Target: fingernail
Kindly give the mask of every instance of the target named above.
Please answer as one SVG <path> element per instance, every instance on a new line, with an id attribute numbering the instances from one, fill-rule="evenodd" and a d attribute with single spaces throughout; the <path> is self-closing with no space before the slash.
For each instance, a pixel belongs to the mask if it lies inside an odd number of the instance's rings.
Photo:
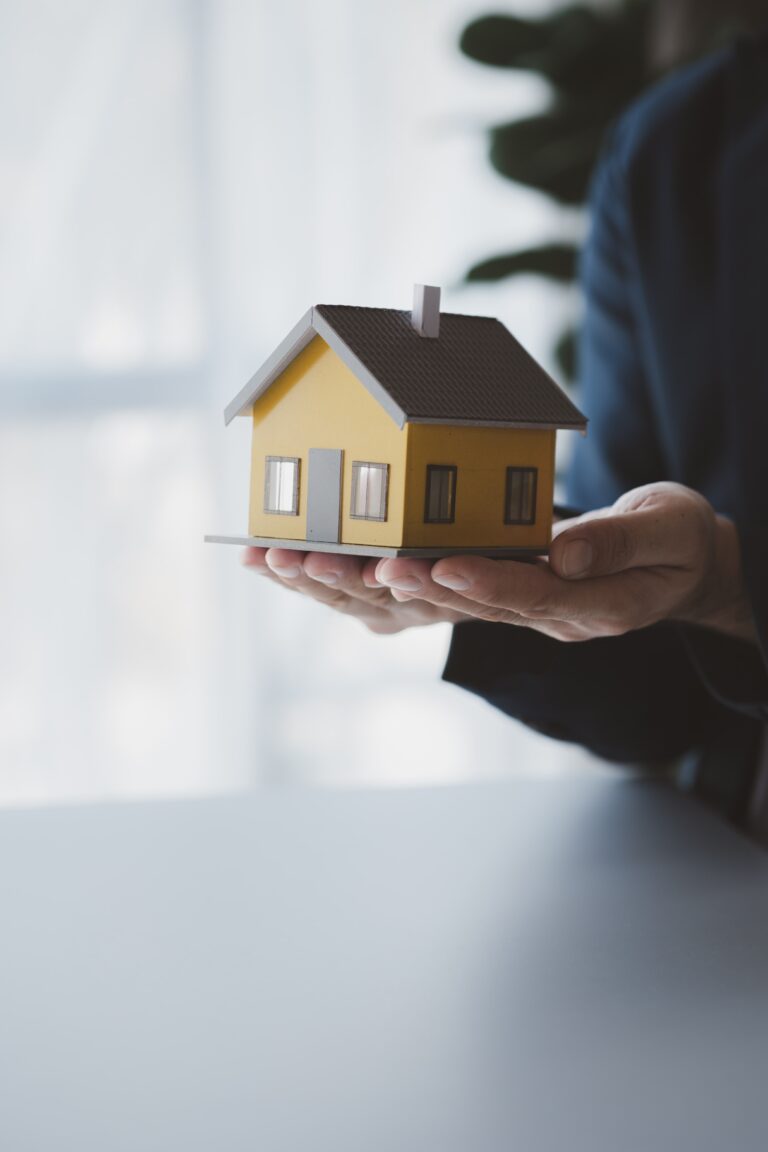
<path id="1" fill-rule="evenodd" d="M 587 540 L 576 540 L 566 545 L 561 558 L 561 568 L 564 575 L 568 577 L 579 576 L 587 573 L 592 564 L 593 556 L 593 547 Z"/>
<path id="2" fill-rule="evenodd" d="M 387 586 L 403 592 L 415 592 L 421 589 L 422 585 L 421 581 L 414 577 L 403 577 L 389 580 L 383 579 L 381 582 Z"/>
<path id="3" fill-rule="evenodd" d="M 338 573 L 332 572 L 323 572 L 325 573 L 313 575 L 313 578 L 325 584 L 330 585 L 338 583 L 339 577 Z"/>
<path id="4" fill-rule="evenodd" d="M 470 586 L 470 581 L 461 576 L 453 574 L 441 574 L 431 576 L 434 582 L 451 590 L 458 591 L 462 591 L 467 590 Z"/>
<path id="5" fill-rule="evenodd" d="M 299 566 L 280 567 L 274 566 L 271 570 L 280 577 L 284 579 L 294 579 L 299 576 L 301 569 Z"/>

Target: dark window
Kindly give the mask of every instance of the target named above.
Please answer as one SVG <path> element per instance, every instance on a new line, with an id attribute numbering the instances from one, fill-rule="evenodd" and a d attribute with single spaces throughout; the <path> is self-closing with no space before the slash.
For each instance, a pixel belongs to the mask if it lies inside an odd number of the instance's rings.
<path id="1" fill-rule="evenodd" d="M 427 465 L 426 492 L 424 519 L 425 523 L 453 523 L 455 519 L 457 468 L 452 465 Z"/>
<path id="2" fill-rule="evenodd" d="M 264 510 L 267 513 L 282 515 L 298 515 L 299 495 L 299 458 L 267 456 L 265 465 Z"/>
<path id="3" fill-rule="evenodd" d="M 388 464 L 357 461 L 353 461 L 350 517 L 354 518 L 379 521 L 387 521 L 387 512 L 388 473 L 389 468 Z"/>
<path id="4" fill-rule="evenodd" d="M 538 469 L 530 468 L 508 467 L 506 473 L 506 483 L 504 523 L 510 525 L 530 525 L 536 522 L 536 501 Z"/>

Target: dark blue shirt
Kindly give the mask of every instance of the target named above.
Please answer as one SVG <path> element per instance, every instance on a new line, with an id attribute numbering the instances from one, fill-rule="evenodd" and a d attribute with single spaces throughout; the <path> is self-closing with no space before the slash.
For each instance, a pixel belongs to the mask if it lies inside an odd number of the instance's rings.
<path id="1" fill-rule="evenodd" d="M 581 269 L 586 305 L 581 353 L 579 405 L 590 419 L 589 436 L 577 446 L 568 482 L 568 501 L 583 510 L 610 505 L 624 491 L 652 481 L 673 480 L 694 488 L 738 525 L 746 579 L 763 650 L 713 632 L 669 623 L 615 638 L 566 645 L 516 627 L 463 622 L 455 630 L 444 678 L 475 691 L 510 714 L 551 735 L 578 742 L 609 758 L 627 762 L 664 762 L 694 748 L 701 752 L 700 790 L 737 818 L 747 802 L 760 734 L 768 715 L 768 679 L 764 654 L 768 649 L 768 35 L 738 44 L 672 76 L 631 107 L 611 134 L 593 183 L 590 232 Z"/>

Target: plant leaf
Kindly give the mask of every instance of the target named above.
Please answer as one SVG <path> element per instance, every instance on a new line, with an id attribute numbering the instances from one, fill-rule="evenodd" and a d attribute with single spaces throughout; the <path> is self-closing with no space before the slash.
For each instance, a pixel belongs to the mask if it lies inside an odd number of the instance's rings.
<path id="1" fill-rule="evenodd" d="M 554 350 L 555 359 L 565 379 L 572 383 L 578 378 L 578 359 L 579 331 L 575 328 L 569 328 L 557 340 Z"/>
<path id="2" fill-rule="evenodd" d="M 541 275 L 562 282 L 570 282 L 575 278 L 578 258 L 578 248 L 574 245 L 562 243 L 551 243 L 493 257 L 477 263 L 468 270 L 465 277 L 465 282 L 496 282 L 514 275 L 527 274 Z"/>
<path id="3" fill-rule="evenodd" d="M 492 128 L 490 134 L 490 159 L 494 168 L 503 176 L 546 193 L 562 203 L 576 205 L 584 201 L 595 161 L 599 152 L 608 121 L 603 109 L 596 107 L 556 107 L 552 111 Z"/>
<path id="4" fill-rule="evenodd" d="M 564 51 L 573 54 L 583 50 L 584 45 L 599 38 L 604 18 L 588 8 L 571 7 L 544 19 L 529 20 L 510 15 L 488 15 L 474 20 L 464 29 L 459 42 L 460 50 L 471 59 L 491 66 L 511 68 L 538 69 L 537 59 L 553 58 Z"/>
<path id="5" fill-rule="evenodd" d="M 621 104 L 642 87 L 648 76 L 646 53 L 651 7 L 647 0 L 626 0 L 622 5 L 604 12 L 580 6 L 571 6 L 540 20 L 531 21 L 508 15 L 489 15 L 471 22 L 463 31 L 459 44 L 461 51 L 474 60 L 491 66 L 534 71 L 548 79 L 563 93 L 571 93 L 585 97 L 599 90 L 614 93 L 613 99 Z"/>

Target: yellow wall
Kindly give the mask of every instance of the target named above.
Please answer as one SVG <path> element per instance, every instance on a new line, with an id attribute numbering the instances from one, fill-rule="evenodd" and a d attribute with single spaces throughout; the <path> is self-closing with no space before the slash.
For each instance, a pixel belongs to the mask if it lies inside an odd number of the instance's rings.
<path id="1" fill-rule="evenodd" d="M 310 448 L 343 449 L 342 543 L 394 547 L 548 547 L 551 530 L 555 432 L 413 424 L 401 429 L 321 338 L 316 336 L 254 406 L 249 535 L 300 540 L 306 539 L 308 454 Z M 389 471 L 388 516 L 386 523 L 353 519 L 348 514 L 351 497 L 351 465 L 353 460 L 388 463 Z M 269 455 L 300 457 L 299 516 L 267 514 L 263 510 L 265 457 Z M 510 526 L 503 523 L 506 467 L 538 467 L 537 520 L 533 526 Z M 435 526 L 423 523 L 427 464 L 457 465 L 456 523 Z"/>
<path id="2" fill-rule="evenodd" d="M 254 406 L 249 535 L 295 539 L 306 539 L 308 453 L 310 448 L 343 449 L 342 543 L 396 547 L 401 544 L 404 495 L 406 435 L 321 338 L 316 336 Z M 348 514 L 351 496 L 351 465 L 353 460 L 389 463 L 388 521 L 384 522 L 351 519 Z M 299 516 L 267 514 L 263 510 L 265 457 L 269 455 L 297 456 L 301 459 Z"/>
<path id="3" fill-rule="evenodd" d="M 548 546 L 551 532 L 554 465 L 555 431 L 543 431 L 414 424 L 408 426 L 407 493 L 403 545 L 410 547 L 510 547 L 533 548 Z M 530 526 L 504 525 L 506 467 L 538 467 L 536 523 Z M 427 524 L 423 523 L 426 489 L 426 468 L 428 464 L 457 465 L 456 500 L 456 518 L 454 524 Z"/>

